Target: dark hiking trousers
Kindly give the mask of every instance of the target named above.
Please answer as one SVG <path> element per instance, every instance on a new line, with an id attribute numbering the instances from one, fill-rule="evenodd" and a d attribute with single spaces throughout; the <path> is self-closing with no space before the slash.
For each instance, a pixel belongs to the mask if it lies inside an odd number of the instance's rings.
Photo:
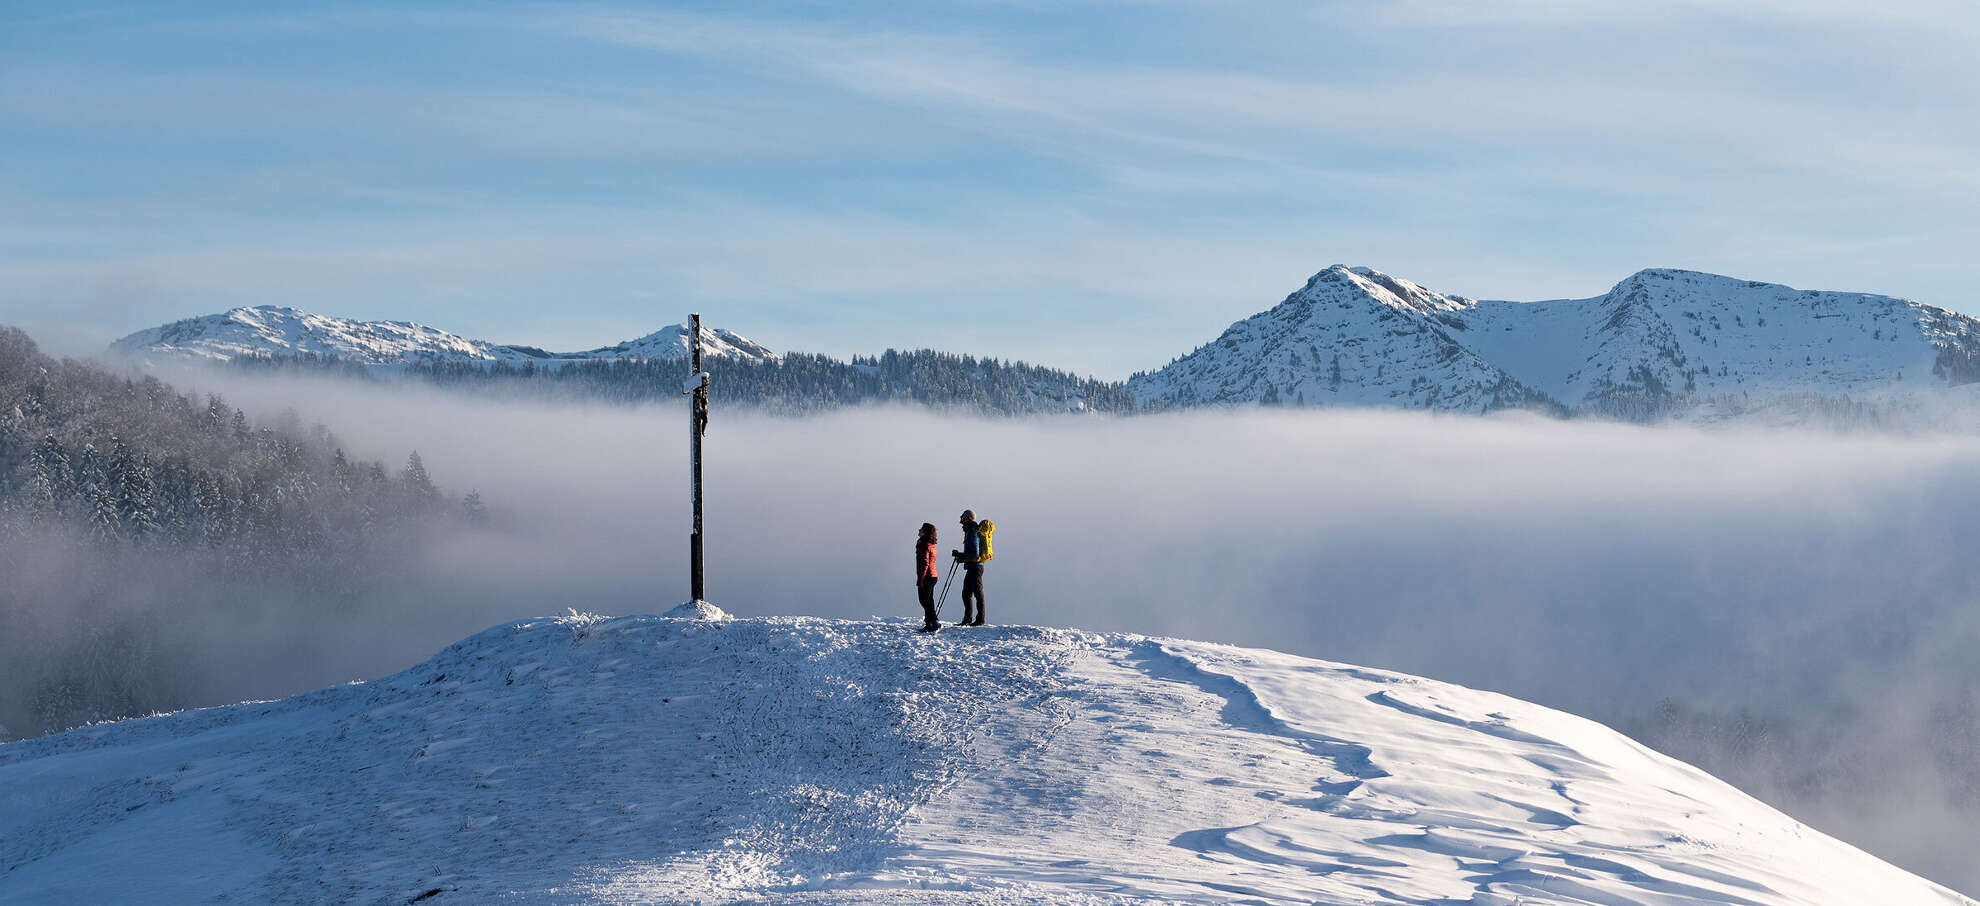
<path id="1" fill-rule="evenodd" d="M 985 618 L 985 598 L 983 588 L 984 563 L 964 563 L 964 576 L 961 592 L 961 598 L 964 609 L 962 623 L 982 623 Z M 975 608 L 972 612 L 972 602 Z"/>
<path id="2" fill-rule="evenodd" d="M 932 626 L 938 622 L 937 618 L 935 600 L 935 591 L 938 581 L 934 576 L 922 577 L 918 586 L 919 601 L 924 612 L 924 626 Z"/>

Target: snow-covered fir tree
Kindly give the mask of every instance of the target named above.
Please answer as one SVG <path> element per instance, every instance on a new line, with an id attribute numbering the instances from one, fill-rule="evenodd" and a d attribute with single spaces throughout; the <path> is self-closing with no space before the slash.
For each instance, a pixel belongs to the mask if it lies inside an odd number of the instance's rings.
<path id="1" fill-rule="evenodd" d="M 351 462 L 325 430 L 304 428 L 299 417 L 260 427 L 220 398 L 186 396 L 152 377 L 132 378 L 84 362 L 51 360 L 17 329 L 0 327 L 0 503 L 0 627 L 0 721 L 19 733 L 34 733 L 92 720 L 193 705 L 150 654 L 167 625 L 116 602 L 155 598 L 161 568 L 200 578 L 200 595 L 217 595 L 239 587 L 243 600 L 267 600 L 248 588 L 281 588 L 283 596 L 350 601 L 365 582 L 379 582 L 425 538 L 466 521 L 415 455 L 402 478 L 390 477 L 380 462 Z M 85 615 L 81 634 L 51 641 L 36 634 L 29 608 Z M 36 565 L 33 571 L 7 567 L 14 557 Z"/>

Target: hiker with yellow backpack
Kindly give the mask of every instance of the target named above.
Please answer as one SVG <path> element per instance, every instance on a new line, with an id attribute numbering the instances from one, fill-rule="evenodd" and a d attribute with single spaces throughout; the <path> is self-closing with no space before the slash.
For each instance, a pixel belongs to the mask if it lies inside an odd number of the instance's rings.
<path id="1" fill-rule="evenodd" d="M 964 540 L 963 550 L 952 550 L 952 558 L 964 568 L 964 578 L 961 593 L 964 610 L 962 618 L 956 625 L 983 626 L 985 622 L 985 598 L 983 588 L 984 565 L 993 558 L 992 539 L 995 524 L 987 520 L 979 522 L 972 510 L 964 510 L 960 517 Z"/>

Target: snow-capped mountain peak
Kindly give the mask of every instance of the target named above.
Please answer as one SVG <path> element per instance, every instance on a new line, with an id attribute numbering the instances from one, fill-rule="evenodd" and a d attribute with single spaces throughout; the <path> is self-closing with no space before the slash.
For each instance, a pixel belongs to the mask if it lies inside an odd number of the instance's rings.
<path id="1" fill-rule="evenodd" d="M 1318 273 L 1276 307 L 1232 325 L 1222 336 L 1157 372 L 1131 377 L 1129 387 L 1138 400 L 1176 406 L 1249 402 L 1298 405 L 1351 404 L 1475 411 L 1545 403 L 1545 399 L 1453 338 L 1467 326 L 1461 316 L 1477 304 L 1465 297 L 1443 294 L 1369 268 L 1335 265 Z"/>
<path id="2" fill-rule="evenodd" d="M 134 333 L 112 344 L 111 351 L 122 355 L 171 356 L 223 360 L 245 355 L 331 355 L 371 365 L 454 359 L 497 360 L 492 345 L 405 321 L 361 321 L 319 315 L 291 307 L 274 305 L 235 308 L 223 313 L 187 319 Z"/>
<path id="3" fill-rule="evenodd" d="M 721 617 L 695 619 L 578 615 L 496 626 L 396 676 L 295 697 L 89 727 L 0 747 L 0 860 L 7 893 L 20 902 L 690 903 L 1075 904 L 1173 903 L 1664 904 L 1975 906 L 1971 901 L 1804 826 L 1709 776 L 1592 722 L 1507 697 L 1404 675 L 1231 646 L 1026 627 L 988 627 L 926 637 L 906 622 Z"/>
<path id="4" fill-rule="evenodd" d="M 655 359 L 683 358 L 689 355 L 689 326 L 683 323 L 670 326 L 639 338 L 614 345 L 577 353 L 553 354 L 553 358 L 564 359 L 621 358 L 632 357 Z M 772 360 L 777 356 L 767 348 L 731 331 L 703 326 L 700 331 L 704 356 L 744 360 Z"/>
<path id="5" fill-rule="evenodd" d="M 1871 294 L 1811 291 L 1675 268 L 1652 268 L 1636 272 L 1599 297 L 1532 302 L 1483 301 L 1437 292 L 1371 269 L 1336 265 L 1323 271 L 1277 307 L 1233 325 L 1222 338 L 1156 372 L 1134 376 L 1128 385 L 1141 402 L 1172 406 L 1211 403 L 1338 403 L 1477 412 L 1511 406 L 1653 418 L 1714 400 L 1795 394 L 1836 396 L 1912 393 L 1980 381 L 1980 320 L 1910 300 Z M 1333 313 L 1316 321 L 1310 314 L 1316 307 Z"/>
<path id="6" fill-rule="evenodd" d="M 1388 305 L 1426 314 L 1467 309 L 1473 304 L 1472 300 L 1459 296 L 1451 296 L 1429 290 L 1411 281 L 1385 274 L 1368 267 L 1335 265 L 1317 274 L 1308 284 L 1309 288 L 1315 282 L 1331 276 L 1345 278 L 1370 297 Z"/>
<path id="7" fill-rule="evenodd" d="M 371 366 L 396 367 L 414 364 L 478 363 L 519 365 L 530 361 L 542 366 L 574 361 L 627 358 L 670 359 L 687 355 L 687 326 L 675 325 L 631 341 L 576 353 L 555 353 L 531 346 L 495 343 L 462 337 L 436 328 L 398 320 L 365 321 L 320 315 L 287 306 L 261 305 L 176 322 L 136 332 L 112 344 L 110 352 L 125 357 L 225 360 L 243 356 L 289 356 L 310 354 L 335 357 Z M 777 358 L 774 352 L 732 331 L 702 327 L 704 355 L 716 359 L 763 361 Z"/>

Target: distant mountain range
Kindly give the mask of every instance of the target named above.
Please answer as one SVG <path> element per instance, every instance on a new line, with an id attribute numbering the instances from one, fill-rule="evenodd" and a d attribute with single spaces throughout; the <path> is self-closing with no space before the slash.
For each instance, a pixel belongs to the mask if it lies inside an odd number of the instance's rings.
<path id="1" fill-rule="evenodd" d="M 496 344 L 405 321 L 363 321 L 319 315 L 289 307 L 264 305 L 178 321 L 134 333 L 111 345 L 114 354 L 139 357 L 177 357 L 223 361 L 245 356 L 287 356 L 313 354 L 374 366 L 437 365 L 474 363 L 518 366 L 532 362 L 542 365 L 622 359 L 674 359 L 688 355 L 687 325 L 673 325 L 634 340 L 586 351 L 558 353 L 531 346 Z M 768 349 L 733 332 L 702 327 L 703 355 L 749 361 L 771 361 L 778 357 Z"/>
<path id="2" fill-rule="evenodd" d="M 179 321 L 128 335 L 110 346 L 112 356 L 140 361 L 186 360 L 235 364 L 254 371 L 316 370 L 363 378 L 383 373 L 462 388 L 625 402 L 676 398 L 687 371 L 687 327 L 678 324 L 617 345 L 577 352 L 552 352 L 533 346 L 495 344 L 404 321 L 363 321 L 325 316 L 269 304 Z M 1072 412 L 1131 412 L 1135 407 L 1122 385 L 1023 363 L 920 350 L 845 360 L 802 353 L 779 354 L 735 332 L 702 327 L 703 356 L 727 364 L 711 389 L 716 401 L 790 414 L 882 403 L 909 404 L 1004 416 Z"/>
<path id="3" fill-rule="evenodd" d="M 1980 382 L 1980 319 L 1914 301 L 1881 295 L 1813 291 L 1682 270 L 1654 269 L 1637 272 L 1600 297 L 1533 302 L 1483 301 L 1438 292 L 1367 268 L 1336 265 L 1318 273 L 1277 306 L 1231 325 L 1219 338 L 1155 371 L 1135 374 L 1124 385 L 1085 381 L 1055 372 L 1043 397 L 1028 383 L 1017 396 L 1047 400 L 1007 404 L 1002 411 L 1058 410 L 1065 400 L 1081 400 L 1073 409 L 1159 409 L 1232 404 L 1373 406 L 1459 412 L 1529 409 L 1561 415 L 1594 414 L 1648 421 L 1744 401 L 1783 398 L 1891 398 Z M 140 357 L 239 358 L 312 354 L 386 368 L 450 368 L 530 364 L 554 372 L 563 364 L 667 361 L 686 355 L 686 327 L 676 325 L 614 346 L 568 353 L 475 340 L 403 321 L 355 321 L 276 306 L 261 306 L 180 321 L 132 334 L 112 345 L 112 352 Z M 705 355 L 761 365 L 780 362 L 778 354 L 731 331 L 702 328 Z M 833 399 L 899 398 L 954 402 L 971 398 L 962 384 L 930 394 L 909 376 L 871 392 L 826 394 Z M 874 366 L 822 361 L 774 381 L 770 389 L 814 378 L 839 386 Z M 806 387 L 775 391 L 815 397 Z"/>
<path id="4" fill-rule="evenodd" d="M 1651 269 L 1634 274 L 1600 297 L 1533 302 L 1481 301 L 1445 294 L 1366 268 L 1337 265 L 1322 271 L 1277 306 L 1232 325 L 1216 340 L 1154 372 L 1133 375 L 1127 386 L 1142 406 L 1174 407 L 1242 403 L 1382 406 L 1473 413 L 1516 407 L 1650 419 L 1720 395 L 1867 394 L 1896 389 L 1942 388 L 1980 381 L 1980 320 L 1930 305 L 1881 295 L 1810 291 L 1683 270 Z"/>

